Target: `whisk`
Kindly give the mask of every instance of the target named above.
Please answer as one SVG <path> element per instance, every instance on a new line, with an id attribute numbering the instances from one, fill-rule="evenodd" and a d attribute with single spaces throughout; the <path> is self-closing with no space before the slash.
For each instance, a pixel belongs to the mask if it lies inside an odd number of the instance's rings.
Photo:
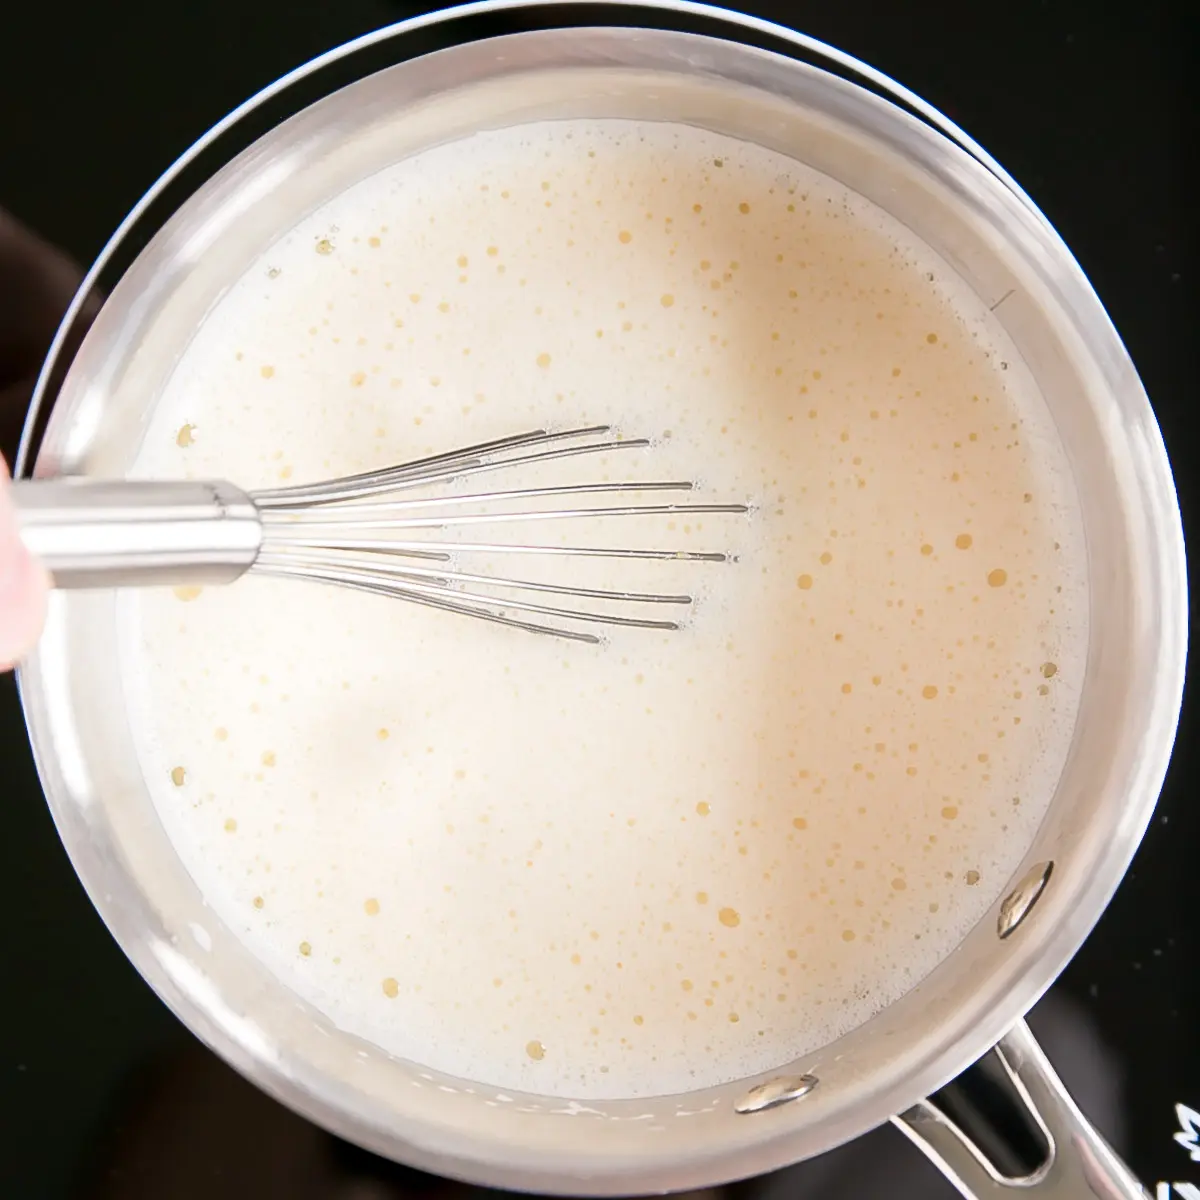
<path id="1" fill-rule="evenodd" d="M 618 437 L 610 426 L 598 425 L 555 432 L 536 430 L 384 469 L 307 485 L 248 492 L 226 482 L 109 481 L 75 478 L 22 481 L 14 486 L 22 541 L 46 565 L 57 588 L 228 584 L 248 572 L 325 583 L 412 602 L 537 633 L 594 644 L 602 639 L 587 626 L 624 626 L 655 630 L 678 630 L 679 622 L 651 614 L 659 607 L 691 605 L 691 595 L 591 588 L 463 569 L 468 560 L 527 556 L 729 562 L 726 552 L 555 544 L 549 541 L 467 541 L 452 534 L 477 527 L 676 514 L 745 514 L 748 504 L 688 503 L 589 503 L 587 498 L 692 491 L 693 481 L 592 482 L 484 491 L 453 491 L 460 480 L 495 471 L 535 468 L 555 460 L 648 449 L 652 441 Z"/>

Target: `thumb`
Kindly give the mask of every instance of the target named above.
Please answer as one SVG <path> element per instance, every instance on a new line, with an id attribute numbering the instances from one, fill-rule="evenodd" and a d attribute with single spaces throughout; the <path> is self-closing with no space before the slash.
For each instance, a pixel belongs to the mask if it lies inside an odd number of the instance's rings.
<path id="1" fill-rule="evenodd" d="M 19 535 L 7 468 L 0 458 L 0 671 L 15 665 L 34 645 L 40 633 L 45 616 L 49 581 L 45 569 L 30 556 Z"/>

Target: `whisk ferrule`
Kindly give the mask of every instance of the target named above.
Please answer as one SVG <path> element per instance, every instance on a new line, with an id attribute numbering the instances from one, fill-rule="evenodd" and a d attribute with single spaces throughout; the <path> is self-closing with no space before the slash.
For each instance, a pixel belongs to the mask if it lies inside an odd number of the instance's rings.
<path id="1" fill-rule="evenodd" d="M 257 505 L 245 491 L 225 482 L 99 480 L 84 478 L 18 481 L 13 485 L 20 533 L 26 548 L 46 567 L 56 587 L 76 589 L 184 584 L 213 585 L 232 583 L 253 566 L 261 549 L 264 532 Z"/>

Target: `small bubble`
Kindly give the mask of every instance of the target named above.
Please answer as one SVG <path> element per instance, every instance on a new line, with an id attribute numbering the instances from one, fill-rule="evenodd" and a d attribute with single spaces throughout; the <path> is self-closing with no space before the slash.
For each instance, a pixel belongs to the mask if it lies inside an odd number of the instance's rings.
<path id="1" fill-rule="evenodd" d="M 832 562 L 832 554 L 827 551 L 821 554 L 819 560 L 822 565 L 827 565 Z"/>
<path id="2" fill-rule="evenodd" d="M 955 540 L 955 544 L 958 549 L 963 550 L 969 549 L 973 543 L 973 539 L 971 535 L 967 533 L 963 533 L 958 535 Z"/>
<path id="3" fill-rule="evenodd" d="M 361 387 L 365 382 L 367 377 L 365 371 L 360 370 L 353 372 L 350 376 L 350 384 L 354 387 Z"/>
<path id="4" fill-rule="evenodd" d="M 900 877 L 895 877 L 891 882 L 892 889 L 898 891 L 903 891 L 907 889 L 907 884 L 904 878 Z"/>
<path id="5" fill-rule="evenodd" d="M 389 729 L 381 727 L 377 731 L 376 735 L 378 740 L 385 741 L 390 737 Z"/>
<path id="6" fill-rule="evenodd" d="M 697 903 L 702 905 L 707 904 L 709 897 L 707 892 L 700 891 L 696 893 L 695 898 Z"/>
<path id="7" fill-rule="evenodd" d="M 931 544 L 925 543 L 920 548 L 920 553 L 925 556 L 929 556 L 933 554 L 934 548 Z"/>
<path id="8" fill-rule="evenodd" d="M 1056 664 L 1052 662 L 1045 662 L 1041 668 L 1041 672 L 1044 677 L 1048 679 L 1053 678 L 1057 673 L 1058 669 Z"/>
<path id="9" fill-rule="evenodd" d="M 374 916 L 379 914 L 380 910 L 380 904 L 377 898 L 372 897 L 365 900 L 363 906 L 364 912 L 369 916 Z"/>
<path id="10" fill-rule="evenodd" d="M 957 818 L 958 812 L 957 806 L 953 805 L 944 805 L 941 810 L 941 815 L 944 820 L 953 820 Z"/>
<path id="11" fill-rule="evenodd" d="M 203 589 L 198 586 L 178 586 L 173 589 L 175 597 L 183 602 L 189 602 L 193 601 L 199 597 Z"/>
<path id="12" fill-rule="evenodd" d="M 736 910 L 730 907 L 722 907 L 718 914 L 718 918 L 721 924 L 730 928 L 734 928 L 740 925 L 740 915 Z"/>
<path id="13" fill-rule="evenodd" d="M 632 1019 L 635 1025 L 640 1026 L 644 1024 L 644 1020 L 643 1016 L 639 1015 L 635 1015 Z"/>
<path id="14" fill-rule="evenodd" d="M 260 895 L 254 897 L 252 901 L 253 907 L 260 910 L 264 907 L 265 902 L 263 897 Z"/>
<path id="15" fill-rule="evenodd" d="M 938 688 L 934 685 L 925 685 L 922 690 L 922 696 L 926 699 L 932 699 L 937 697 L 938 693 Z"/>
<path id="16" fill-rule="evenodd" d="M 393 999 L 397 997 L 398 993 L 398 981 L 392 977 L 385 977 L 382 982 L 382 990 L 386 997 Z"/>
<path id="17" fill-rule="evenodd" d="M 536 363 L 539 368 L 546 369 L 551 365 L 551 354 L 543 352 L 537 356 Z"/>
<path id="18" fill-rule="evenodd" d="M 262 755 L 261 760 L 263 766 L 272 767 L 276 765 L 276 754 L 272 751 L 265 751 Z"/>
<path id="19" fill-rule="evenodd" d="M 525 1050 L 528 1057 L 534 1061 L 543 1061 L 546 1051 L 544 1046 L 539 1040 L 531 1040 L 526 1045 Z"/>
<path id="20" fill-rule="evenodd" d="M 312 950 L 311 944 L 306 941 L 301 941 L 298 948 L 301 956 L 307 957 L 311 956 Z"/>
<path id="21" fill-rule="evenodd" d="M 813 577 L 809 574 L 805 573 L 798 576 L 797 581 L 797 587 L 802 590 L 808 590 L 812 588 L 813 584 Z"/>
<path id="22" fill-rule="evenodd" d="M 271 365 L 264 365 L 260 367 L 260 374 L 262 378 L 267 379 L 273 378 L 275 374 L 275 368 Z"/>
<path id="23" fill-rule="evenodd" d="M 793 827 L 799 830 L 807 829 L 808 823 L 806 819 L 802 817 L 794 817 L 792 820 Z"/>
<path id="24" fill-rule="evenodd" d="M 631 242 L 632 238 L 632 233 L 628 230 L 621 230 L 618 234 L 618 240 L 623 244 L 627 244 Z"/>
<path id="25" fill-rule="evenodd" d="M 749 203 L 743 201 L 738 205 L 739 212 L 744 215 L 749 213 L 751 210 Z"/>
<path id="26" fill-rule="evenodd" d="M 233 818 L 227 818 L 224 823 L 224 830 L 229 833 L 237 832 L 237 821 Z"/>
<path id="27" fill-rule="evenodd" d="M 935 344 L 938 342 L 938 338 L 937 334 L 931 332 L 926 335 L 926 342 L 929 344 Z"/>
<path id="28" fill-rule="evenodd" d="M 675 298 L 673 294 L 665 293 L 661 296 L 660 301 L 662 307 L 669 308 L 673 306 L 675 302 Z"/>
<path id="29" fill-rule="evenodd" d="M 856 932 L 850 929 L 846 929 L 842 931 L 842 940 L 846 942 L 851 942 L 856 940 Z"/>
<path id="30" fill-rule="evenodd" d="M 698 815 L 705 816 L 709 815 L 711 810 L 708 802 L 701 801 L 697 803 L 695 807 Z"/>
<path id="31" fill-rule="evenodd" d="M 989 586 L 996 588 L 1004 586 L 1007 581 L 1007 572 L 1001 568 L 996 568 L 989 572 L 987 579 Z"/>
<path id="32" fill-rule="evenodd" d="M 316 252 L 321 255 L 330 255 L 334 249 L 333 243 L 327 238 L 322 238 L 316 242 L 315 248 Z"/>
<path id="33" fill-rule="evenodd" d="M 981 876 L 979 871 L 974 869 L 966 871 L 965 880 L 968 886 L 975 886 L 980 880 Z"/>
<path id="34" fill-rule="evenodd" d="M 178 447 L 185 448 L 191 446 L 194 440 L 193 435 L 196 426 L 192 424 L 184 424 L 179 429 L 176 436 L 176 443 Z"/>
<path id="35" fill-rule="evenodd" d="M 173 784 L 177 787 L 182 787 L 186 779 L 186 770 L 181 766 L 176 766 L 171 770 L 170 775 Z"/>

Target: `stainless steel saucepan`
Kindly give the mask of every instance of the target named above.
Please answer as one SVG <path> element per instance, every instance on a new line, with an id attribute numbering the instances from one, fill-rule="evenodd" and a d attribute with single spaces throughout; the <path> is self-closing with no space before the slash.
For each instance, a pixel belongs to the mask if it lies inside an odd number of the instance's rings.
<path id="1" fill-rule="evenodd" d="M 274 85 L 223 122 L 170 170 L 120 229 L 85 283 L 43 375 L 17 468 L 42 474 L 122 474 L 134 457 L 149 411 L 197 323 L 262 250 L 313 208 L 397 158 L 477 130 L 554 117 L 607 116 L 684 122 L 769 146 L 828 174 L 887 210 L 933 247 L 994 311 L 1044 395 L 1070 459 L 1085 525 L 1091 586 L 1089 657 L 1074 743 L 1046 819 L 1020 867 L 958 949 L 907 995 L 834 1043 L 759 1077 L 651 1100 L 582 1103 L 506 1093 L 397 1060 L 340 1031 L 280 984 L 209 911 L 159 825 L 133 749 L 121 686 L 112 593 L 55 594 L 43 644 L 21 674 L 22 696 L 45 791 L 66 848 L 96 907 L 141 973 L 195 1034 L 272 1095 L 343 1137 L 419 1167 L 498 1187 L 597 1195 L 693 1188 L 768 1171 L 823 1152 L 891 1119 L 969 1196 L 1130 1197 L 1146 1195 L 1069 1100 L 1021 1019 L 1081 944 L 1118 886 L 1154 807 L 1171 750 L 1183 685 L 1187 604 L 1182 530 L 1172 481 L 1156 422 L 1128 355 L 1076 261 L 1039 211 L 1002 169 L 941 114 L 864 65 L 782 27 L 688 3 L 546 4 L 499 0 L 407 21 L 334 51 Z M 1016 1180 L 927 1096 L 988 1054 L 996 1076 L 1041 1130 L 1047 1149 L 1042 1165 Z M 74 360 L 63 351 L 89 288 L 108 296 Z"/>

